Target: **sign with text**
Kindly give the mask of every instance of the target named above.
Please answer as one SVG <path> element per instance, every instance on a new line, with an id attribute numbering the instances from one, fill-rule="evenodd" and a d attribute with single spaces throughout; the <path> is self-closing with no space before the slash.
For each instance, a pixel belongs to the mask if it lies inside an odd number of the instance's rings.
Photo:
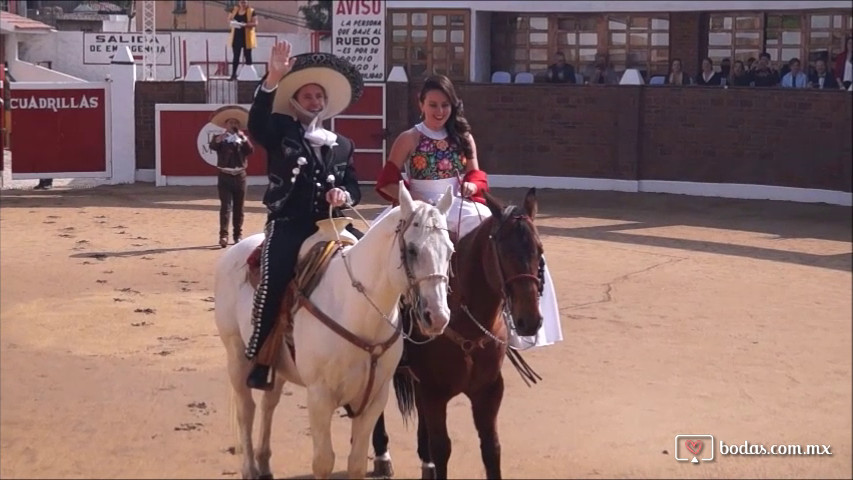
<path id="1" fill-rule="evenodd" d="M 115 53 L 123 46 L 128 46 L 135 60 L 141 60 L 145 49 L 143 34 L 135 32 L 127 33 L 106 33 L 83 33 L 84 41 L 83 64 L 110 64 Z M 156 65 L 167 66 L 172 65 L 172 39 L 170 33 L 157 33 L 155 39 Z"/>
<path id="2" fill-rule="evenodd" d="M 14 159 L 13 174 L 38 174 L 60 172 L 71 177 L 75 173 L 106 174 L 108 149 L 106 87 L 98 84 L 87 83 L 79 85 L 86 88 L 60 88 L 48 85 L 42 88 L 12 89 L 9 104 L 14 132 L 11 151 Z"/>
<path id="3" fill-rule="evenodd" d="M 384 82 L 386 76 L 385 65 L 385 0 L 336 0 L 333 5 L 332 26 L 332 53 L 339 56 L 346 58 L 356 66 L 361 73 L 365 82 Z"/>

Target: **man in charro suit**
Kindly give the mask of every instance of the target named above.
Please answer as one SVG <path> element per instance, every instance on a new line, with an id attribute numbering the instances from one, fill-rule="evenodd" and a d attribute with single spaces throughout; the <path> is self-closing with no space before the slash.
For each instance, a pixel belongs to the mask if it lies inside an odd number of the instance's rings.
<path id="1" fill-rule="evenodd" d="M 362 76 L 353 65 L 344 59 L 330 54 L 312 53 L 291 57 L 291 46 L 287 41 L 273 45 L 268 71 L 257 90 L 249 113 L 248 128 L 252 137 L 268 151 L 268 170 L 269 184 L 262 201 L 268 208 L 264 247 L 261 253 L 260 282 L 256 291 L 252 316 L 254 331 L 246 350 L 246 356 L 255 362 L 247 380 L 248 387 L 265 390 L 271 389 L 270 366 L 258 363 L 256 356 L 269 335 L 277 317 L 285 288 L 293 276 L 299 250 L 303 242 L 318 229 L 314 222 L 329 217 L 329 206 L 358 205 L 361 195 L 353 164 L 353 141 L 322 128 L 322 121 L 340 113 L 360 98 L 363 87 Z M 350 225 L 348 229 L 359 239 L 362 235 Z M 336 209 L 335 216 L 342 216 Z"/>
<path id="2" fill-rule="evenodd" d="M 218 168 L 217 186 L 220 203 L 220 216 L 219 245 L 223 248 L 227 247 L 229 215 L 232 219 L 234 244 L 239 243 L 242 238 L 242 230 L 244 218 L 244 207 L 247 188 L 246 171 L 248 164 L 248 156 L 253 153 L 254 148 L 250 140 L 243 132 L 247 125 L 248 111 L 239 106 L 229 105 L 219 109 L 212 114 L 209 122 L 225 130 L 216 136 L 209 143 L 211 150 L 217 152 L 217 170 Z"/>

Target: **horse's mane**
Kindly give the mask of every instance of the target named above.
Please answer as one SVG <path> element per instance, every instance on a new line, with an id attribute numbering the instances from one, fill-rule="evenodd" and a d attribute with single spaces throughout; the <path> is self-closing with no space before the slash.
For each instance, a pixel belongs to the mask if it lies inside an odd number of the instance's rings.
<path id="1" fill-rule="evenodd" d="M 472 244 L 481 242 L 488 239 L 486 232 L 491 233 L 494 222 L 498 222 L 503 225 L 510 217 L 519 217 L 527 215 L 522 207 L 510 204 L 503 206 L 496 202 L 494 203 L 500 207 L 501 216 L 493 215 L 483 220 L 480 224 L 459 240 L 459 248 L 467 250 L 474 247 Z M 534 226 L 529 222 L 515 222 L 514 229 L 519 233 L 521 241 L 526 244 L 529 242 L 536 242 Z"/>

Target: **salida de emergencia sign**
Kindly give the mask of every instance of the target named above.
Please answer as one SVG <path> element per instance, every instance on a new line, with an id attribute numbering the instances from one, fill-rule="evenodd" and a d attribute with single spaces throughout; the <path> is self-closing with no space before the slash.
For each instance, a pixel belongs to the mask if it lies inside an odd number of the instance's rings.
<path id="1" fill-rule="evenodd" d="M 140 33 L 84 33 L 84 45 L 83 64 L 110 64 L 113 57 L 120 47 L 129 46 L 135 60 L 141 60 L 144 52 L 144 36 Z M 172 65 L 172 57 L 171 34 L 155 34 L 156 65 L 168 66 Z"/>
<path id="2" fill-rule="evenodd" d="M 361 73 L 365 82 L 383 82 L 386 76 L 385 65 L 385 0 L 335 0 L 332 19 L 332 53 L 347 59 L 356 66 Z"/>

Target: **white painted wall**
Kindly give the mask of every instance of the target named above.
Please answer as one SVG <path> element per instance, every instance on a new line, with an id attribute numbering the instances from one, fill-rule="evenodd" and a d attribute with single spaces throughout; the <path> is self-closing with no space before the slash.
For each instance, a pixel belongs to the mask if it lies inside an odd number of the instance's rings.
<path id="1" fill-rule="evenodd" d="M 51 60 L 53 70 L 91 81 L 103 81 L 110 72 L 110 65 L 83 64 L 84 37 L 83 32 L 62 31 L 51 34 L 26 36 L 19 39 L 20 45 L 19 58 L 32 63 Z M 170 65 L 164 65 L 169 59 L 158 60 L 157 80 L 173 80 L 185 76 L 184 63 L 188 70 L 193 62 L 217 62 L 226 61 L 230 64 L 232 56 L 231 49 L 228 45 L 228 32 L 172 32 L 172 60 Z M 310 34 L 279 34 L 258 34 L 258 47 L 253 50 L 253 62 L 259 74 L 263 76 L 271 47 L 276 40 L 286 40 L 292 43 L 295 54 L 308 52 L 310 48 Z M 321 43 L 321 50 L 330 51 L 330 41 L 326 40 Z M 137 66 L 137 77 L 142 78 L 141 61 Z M 186 62 L 184 62 L 183 47 L 186 43 Z M 215 73 L 212 66 L 210 74 Z"/>
<path id="2" fill-rule="evenodd" d="M 759 10 L 786 10 L 840 8 L 851 9 L 851 1 L 690 1 L 530 1 L 521 2 L 515 1 L 457 1 L 451 0 L 439 2 L 429 1 L 387 0 L 386 9 L 468 9 L 475 11 L 528 12 L 645 12 Z"/>
<path id="3" fill-rule="evenodd" d="M 20 34 L 2 34 L 2 39 L 5 57 L 8 65 L 10 75 L 17 81 L 22 82 L 78 82 L 82 79 L 48 69 L 28 62 L 21 59 L 19 48 L 27 42 L 31 40 L 45 37 L 49 37 L 49 34 Z"/>
<path id="4" fill-rule="evenodd" d="M 127 15 L 107 15 L 107 19 L 103 20 L 103 26 L 102 28 L 103 32 L 128 32 L 128 26 L 129 20 Z M 131 28 L 135 27 L 132 24 Z"/>
<path id="5" fill-rule="evenodd" d="M 471 69 L 469 79 L 474 82 L 489 83 L 491 75 L 491 12 L 478 11 L 472 14 L 473 23 L 471 29 L 472 36 L 471 61 L 470 60 Z"/>

